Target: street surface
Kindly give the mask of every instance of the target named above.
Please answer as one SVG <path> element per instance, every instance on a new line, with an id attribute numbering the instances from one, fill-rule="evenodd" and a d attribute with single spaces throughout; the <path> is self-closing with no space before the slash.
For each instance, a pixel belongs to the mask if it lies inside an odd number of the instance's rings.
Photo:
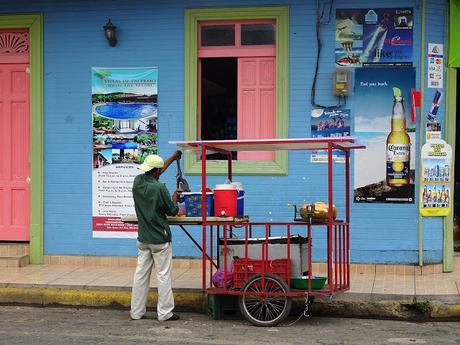
<path id="1" fill-rule="evenodd" d="M 442 322 L 416 323 L 396 321 L 313 317 L 303 319 L 291 327 L 281 326 L 273 328 L 257 328 L 242 320 L 210 320 L 205 314 L 180 313 L 181 320 L 172 322 L 160 323 L 154 319 L 155 314 L 149 311 L 145 320 L 130 321 L 128 310 L 79 309 L 72 308 L 0 306 L 0 345 L 32 344 L 37 345 L 84 345 L 88 344 L 95 345 L 121 344 L 126 345 L 161 344 L 161 345 L 210 344 L 224 345 L 231 344 L 255 345 L 288 344 L 424 344 L 460 344 L 460 323 L 452 322 Z M 291 317 L 289 323 L 297 318 Z"/>

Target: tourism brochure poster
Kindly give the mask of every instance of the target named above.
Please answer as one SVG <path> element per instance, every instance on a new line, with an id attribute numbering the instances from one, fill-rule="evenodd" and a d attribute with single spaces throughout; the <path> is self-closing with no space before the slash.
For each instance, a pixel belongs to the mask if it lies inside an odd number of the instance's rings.
<path id="1" fill-rule="evenodd" d="M 93 237 L 120 238 L 137 238 L 137 225 L 122 222 L 121 217 L 135 214 L 132 192 L 132 184 L 135 177 L 140 172 L 137 168 L 147 155 L 157 153 L 157 135 L 158 127 L 157 120 L 158 68 L 103 68 L 93 67 L 92 72 L 92 110 L 93 130 L 92 211 Z"/>
<path id="2" fill-rule="evenodd" d="M 362 143 L 366 145 L 366 149 L 355 151 L 354 196 L 354 202 L 391 203 L 414 203 L 414 187 L 415 165 L 416 131 L 415 124 L 410 121 L 410 92 L 415 84 L 415 72 L 413 68 L 358 68 L 355 72 L 355 107 L 354 112 L 355 134 Z"/>
<path id="3" fill-rule="evenodd" d="M 350 109 L 313 109 L 311 112 L 311 134 L 312 138 L 349 136 L 351 126 Z M 311 153 L 311 163 L 328 163 L 328 155 L 326 150 L 313 150 Z M 345 153 L 339 150 L 333 150 L 333 162 L 344 163 L 345 161 Z"/>
<path id="4" fill-rule="evenodd" d="M 381 8 L 371 9 L 336 9 L 336 15 L 335 63 L 340 66 L 355 67 L 379 65 L 386 65 L 399 66 L 403 65 L 412 66 L 413 52 L 413 8 Z"/>
<path id="5" fill-rule="evenodd" d="M 421 164 L 420 179 L 422 196 L 420 199 L 420 212 L 422 216 L 446 216 L 451 212 L 452 206 L 452 192 L 451 188 L 452 184 L 452 150 L 451 146 L 441 139 L 433 139 L 423 145 L 421 152 Z"/>

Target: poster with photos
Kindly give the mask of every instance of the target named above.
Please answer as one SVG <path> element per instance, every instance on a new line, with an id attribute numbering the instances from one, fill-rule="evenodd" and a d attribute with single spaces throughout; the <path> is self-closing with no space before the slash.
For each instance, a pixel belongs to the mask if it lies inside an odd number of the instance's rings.
<path id="1" fill-rule="evenodd" d="M 93 134 L 92 179 L 92 219 L 93 237 L 114 238 L 137 238 L 137 225 L 122 222 L 122 217 L 131 215 L 135 213 L 131 189 L 134 178 L 140 172 L 137 168 L 143 161 L 148 154 L 157 154 L 158 113 L 158 90 L 157 86 L 158 78 L 158 68 L 105 68 L 93 67 L 92 72 L 92 112 Z"/>
<path id="2" fill-rule="evenodd" d="M 422 161 L 420 175 L 421 187 L 420 212 L 422 216 L 446 216 L 451 212 L 452 206 L 452 151 L 451 146 L 441 139 L 433 139 L 423 145 L 421 153 Z"/>
<path id="3" fill-rule="evenodd" d="M 315 138 L 328 137 L 350 136 L 351 124 L 350 109 L 313 109 L 311 112 L 311 137 Z M 312 150 L 311 155 L 311 163 L 328 163 L 328 155 L 326 150 Z M 345 152 L 338 150 L 333 150 L 332 155 L 334 162 L 341 163 L 345 163 Z"/>
<path id="4" fill-rule="evenodd" d="M 350 67 L 359 67 L 389 65 L 394 66 L 412 66 L 413 54 L 413 8 L 362 8 L 360 9 L 336 9 L 335 57 L 336 65 Z"/>

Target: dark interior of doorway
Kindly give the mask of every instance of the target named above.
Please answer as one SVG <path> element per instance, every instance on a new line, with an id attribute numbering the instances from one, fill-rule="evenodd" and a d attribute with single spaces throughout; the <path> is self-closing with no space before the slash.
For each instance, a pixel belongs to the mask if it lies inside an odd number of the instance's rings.
<path id="1" fill-rule="evenodd" d="M 457 92 L 456 103 L 457 107 L 456 112 L 456 139 L 455 162 L 455 177 L 454 183 L 455 187 L 454 194 L 454 248 L 456 255 L 460 255 L 460 74 L 458 69 L 457 71 Z"/>
<path id="2" fill-rule="evenodd" d="M 201 58 L 201 138 L 204 140 L 226 140 L 237 139 L 237 58 Z M 208 157 L 210 159 L 227 159 L 221 154 L 215 154 Z M 235 152 L 232 159 L 237 159 Z"/>

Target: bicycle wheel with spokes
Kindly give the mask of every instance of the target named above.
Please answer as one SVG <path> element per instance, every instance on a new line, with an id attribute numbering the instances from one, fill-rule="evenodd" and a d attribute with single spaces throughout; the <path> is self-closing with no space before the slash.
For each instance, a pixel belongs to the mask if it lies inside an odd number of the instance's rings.
<path id="1" fill-rule="evenodd" d="M 262 279 L 262 275 L 258 274 L 249 278 L 240 290 L 248 294 L 239 296 L 239 307 L 241 312 L 248 321 L 257 326 L 274 326 L 283 321 L 289 314 L 292 302 L 291 299 L 283 294 L 290 291 L 285 281 L 278 276 L 273 274 L 265 274 L 265 280 Z"/>

